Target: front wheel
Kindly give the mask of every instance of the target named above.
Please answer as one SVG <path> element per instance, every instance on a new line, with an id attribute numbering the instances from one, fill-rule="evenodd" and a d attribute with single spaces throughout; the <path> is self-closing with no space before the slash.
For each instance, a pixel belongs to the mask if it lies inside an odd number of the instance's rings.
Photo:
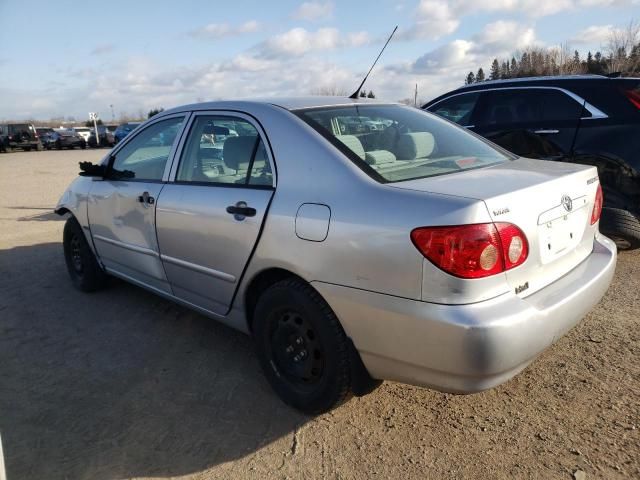
<path id="1" fill-rule="evenodd" d="M 63 244 L 65 260 L 68 272 L 71 278 L 73 285 L 78 289 L 85 292 L 90 292 L 98 290 L 104 287 L 107 282 L 107 275 L 101 268 L 88 244 L 85 236 L 79 223 L 74 217 L 70 217 L 65 224 L 63 235 Z"/>
<path id="2" fill-rule="evenodd" d="M 292 278 L 281 281 L 271 286 L 261 295 L 255 308 L 253 335 L 258 358 L 270 384 L 285 403 L 308 414 L 317 414 L 328 411 L 349 399 L 351 395 L 351 361 L 349 341 L 337 318 L 329 306 L 313 288 L 301 280 Z"/>

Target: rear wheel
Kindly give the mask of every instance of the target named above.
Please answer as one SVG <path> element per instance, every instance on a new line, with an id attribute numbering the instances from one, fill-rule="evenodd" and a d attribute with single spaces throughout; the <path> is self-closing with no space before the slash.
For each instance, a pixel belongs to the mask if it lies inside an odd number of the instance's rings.
<path id="1" fill-rule="evenodd" d="M 600 228 L 603 233 L 614 241 L 620 250 L 628 250 L 635 249 L 640 247 L 640 220 L 627 210 L 612 208 L 604 208 L 600 224 Z"/>
<path id="2" fill-rule="evenodd" d="M 328 411 L 346 401 L 351 395 L 351 359 L 348 339 L 337 318 L 328 305 L 313 288 L 301 280 L 293 278 L 280 281 L 267 289 L 260 297 L 255 309 L 253 335 L 258 358 L 271 385 L 284 402 L 308 414 L 316 414 Z"/>
<path id="3" fill-rule="evenodd" d="M 104 287 L 107 281 L 107 275 L 101 268 L 98 263 L 86 240 L 86 238 L 78 221 L 74 217 L 70 217 L 65 224 L 63 235 L 63 244 L 65 260 L 68 272 L 75 287 L 84 292 L 90 292 L 98 290 Z"/>

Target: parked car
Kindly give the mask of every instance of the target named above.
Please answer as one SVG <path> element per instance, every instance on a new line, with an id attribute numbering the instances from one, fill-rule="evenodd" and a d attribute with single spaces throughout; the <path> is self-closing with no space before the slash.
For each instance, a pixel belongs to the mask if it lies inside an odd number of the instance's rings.
<path id="1" fill-rule="evenodd" d="M 16 148 L 20 148 L 25 151 L 36 150 L 41 150 L 42 146 L 35 128 L 31 123 L 13 123 L 11 124 L 0 124 L 0 150 L 7 151 Z"/>
<path id="2" fill-rule="evenodd" d="M 91 129 L 91 131 L 87 144 L 92 148 L 101 147 L 105 147 L 112 148 L 115 144 L 115 140 L 112 132 L 106 126 L 98 125 L 99 145 L 96 140 L 95 129 Z"/>
<path id="3" fill-rule="evenodd" d="M 114 134 L 114 140 L 116 144 L 123 139 L 133 130 L 140 125 L 140 122 L 127 122 L 129 123 L 124 123 L 120 125 L 115 129 Z"/>
<path id="4" fill-rule="evenodd" d="M 80 135 L 69 129 L 59 129 L 50 134 L 46 147 L 48 149 L 54 148 L 60 150 L 64 148 L 72 149 L 76 147 L 83 149 L 87 148 L 87 142 Z"/>
<path id="5" fill-rule="evenodd" d="M 260 362 L 271 385 L 285 402 L 308 413 L 324 412 L 348 398 L 350 393 L 364 395 L 386 379 L 466 394 L 494 387 L 513 377 L 574 325 L 600 300 L 614 277 L 616 245 L 597 231 L 603 200 L 596 167 L 518 158 L 453 124 L 419 109 L 374 101 L 316 98 L 202 103 L 175 108 L 152 117 L 105 156 L 100 165 L 82 164 L 81 176 L 71 184 L 54 211 L 68 215 L 63 238 L 65 260 L 73 285 L 84 292 L 104 288 L 108 275 L 119 277 L 252 335 Z M 343 135 L 337 126 L 342 118 L 377 118 L 387 128 L 358 135 Z M 222 145 L 207 138 L 213 128 L 231 122 L 243 135 L 227 137 Z M 161 134 L 174 140 L 158 145 Z"/>
<path id="6" fill-rule="evenodd" d="M 42 148 L 46 149 L 50 149 L 49 144 L 51 141 L 51 135 L 54 131 L 54 129 L 49 127 L 36 127 L 36 131 L 42 145 Z"/>
<path id="7" fill-rule="evenodd" d="M 86 142 L 88 142 L 91 133 L 91 129 L 87 127 L 73 127 L 71 130 L 75 132 L 78 135 L 82 137 L 85 141 Z"/>
<path id="8" fill-rule="evenodd" d="M 463 87 L 443 95 L 427 103 L 423 108 L 438 114 L 475 132 L 518 155 L 530 158 L 578 163 L 597 166 L 604 193 L 604 208 L 601 226 L 603 232 L 615 240 L 620 249 L 640 248 L 640 126 L 640 78 L 612 78 L 592 75 L 581 76 L 527 78 L 484 82 Z"/>

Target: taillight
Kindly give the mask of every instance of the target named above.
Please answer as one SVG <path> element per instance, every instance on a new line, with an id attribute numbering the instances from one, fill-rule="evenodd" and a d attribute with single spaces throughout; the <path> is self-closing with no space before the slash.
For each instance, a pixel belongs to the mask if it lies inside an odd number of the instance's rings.
<path id="1" fill-rule="evenodd" d="M 525 235 L 517 226 L 507 223 L 488 223 L 456 226 L 438 227 L 423 227 L 415 229 L 411 232 L 411 239 L 418 250 L 435 265 L 448 273 L 461 278 L 482 278 L 500 273 L 522 264 L 528 256 L 528 243 Z"/>
<path id="2" fill-rule="evenodd" d="M 640 109 L 640 90 L 636 89 L 632 90 L 623 90 L 624 94 L 627 98 L 636 108 Z"/>
<path id="3" fill-rule="evenodd" d="M 598 184 L 591 217 L 591 225 L 595 224 L 600 219 L 602 210 L 603 202 L 603 194 L 602 189 L 600 184 Z"/>

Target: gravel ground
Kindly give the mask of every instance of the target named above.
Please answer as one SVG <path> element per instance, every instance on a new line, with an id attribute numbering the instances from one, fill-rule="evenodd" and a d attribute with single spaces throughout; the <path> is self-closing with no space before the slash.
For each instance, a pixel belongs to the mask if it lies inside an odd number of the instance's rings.
<path id="1" fill-rule="evenodd" d="M 51 209 L 78 169 L 79 160 L 97 161 L 106 151 L 58 151 L 0 154 L 0 425 L 8 479 L 118 479 L 135 477 L 234 478 L 611 478 L 640 478 L 640 252 L 620 254 L 615 282 L 602 302 L 582 322 L 515 379 L 491 391 L 469 396 L 458 396 L 387 382 L 371 395 L 354 400 L 328 414 L 309 418 L 284 406 L 271 391 L 261 373 L 248 337 L 137 288 L 115 280 L 106 291 L 86 295 L 72 289 L 63 262 L 61 242 L 63 222 Z"/>

